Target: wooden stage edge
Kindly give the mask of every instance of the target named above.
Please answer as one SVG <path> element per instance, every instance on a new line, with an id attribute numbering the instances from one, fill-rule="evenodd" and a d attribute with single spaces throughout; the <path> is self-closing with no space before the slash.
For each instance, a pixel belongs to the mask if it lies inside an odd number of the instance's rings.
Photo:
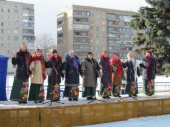
<path id="1" fill-rule="evenodd" d="M 86 99 L 82 99 L 77 102 L 69 102 L 66 100 L 61 100 L 66 104 L 53 103 L 52 106 L 48 106 L 49 104 L 44 105 L 40 104 L 36 105 L 30 102 L 26 106 L 22 105 L 17 106 L 17 102 L 10 102 L 8 101 L 4 102 L 0 101 L 0 125 L 3 127 L 11 127 L 9 126 L 16 127 L 64 127 L 77 126 L 97 124 L 104 123 L 119 121 L 127 120 L 131 118 L 143 117 L 148 116 L 152 116 L 170 114 L 170 94 L 162 96 L 156 94 L 152 97 L 144 96 L 140 96 L 136 98 L 139 100 L 135 100 L 132 98 L 127 98 L 124 95 L 122 101 L 118 98 L 112 98 L 108 100 L 99 99 L 107 102 L 96 101 L 89 104 Z"/>

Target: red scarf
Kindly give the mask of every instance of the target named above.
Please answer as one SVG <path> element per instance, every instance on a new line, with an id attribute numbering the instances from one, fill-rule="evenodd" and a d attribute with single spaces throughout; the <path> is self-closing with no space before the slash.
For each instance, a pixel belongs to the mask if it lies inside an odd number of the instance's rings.
<path id="1" fill-rule="evenodd" d="M 30 74 L 29 68 L 31 61 L 32 57 L 30 53 L 26 51 L 25 52 L 21 50 L 21 47 L 20 50 L 16 53 L 19 54 L 24 54 L 25 58 L 26 68 L 26 74 L 28 78 Z"/>
<path id="2" fill-rule="evenodd" d="M 41 61 L 42 72 L 43 80 L 45 80 L 46 79 L 45 68 L 46 70 L 45 65 L 45 61 L 43 56 L 41 55 L 39 58 L 35 53 L 32 57 L 32 61 L 31 62 L 37 61 L 37 60 Z"/>
<path id="3" fill-rule="evenodd" d="M 110 63 L 110 58 L 108 57 L 104 57 L 103 53 L 102 55 L 101 53 L 100 59 L 101 59 L 107 62 L 107 68 L 110 74 L 112 74 Z"/>
<path id="4" fill-rule="evenodd" d="M 115 63 L 119 65 L 117 68 L 117 73 L 118 79 L 120 75 L 123 68 L 122 69 L 122 64 L 120 60 L 121 59 L 116 60 L 116 56 L 119 56 L 116 54 L 114 54 L 113 59 L 112 57 L 111 63 Z"/>
<path id="5" fill-rule="evenodd" d="M 52 53 L 50 57 L 49 55 L 49 59 L 53 60 L 54 58 L 54 66 L 58 71 L 58 63 L 60 59 L 62 62 L 62 56 L 57 56 L 59 57 L 55 58 Z"/>

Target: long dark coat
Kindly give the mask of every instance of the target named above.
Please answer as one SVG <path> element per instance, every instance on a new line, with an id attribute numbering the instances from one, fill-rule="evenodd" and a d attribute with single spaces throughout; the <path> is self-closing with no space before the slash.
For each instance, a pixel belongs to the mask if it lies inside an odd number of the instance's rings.
<path id="1" fill-rule="evenodd" d="M 103 84 L 107 84 L 111 83 L 111 75 L 108 69 L 107 63 L 108 62 L 103 59 L 100 59 L 99 63 L 102 67 L 101 83 Z"/>
<path id="2" fill-rule="evenodd" d="M 75 85 L 79 84 L 79 73 L 82 74 L 81 67 L 79 63 L 79 69 L 77 73 L 77 70 L 74 68 L 73 63 L 73 62 L 70 56 L 67 54 L 65 57 L 65 59 L 62 66 L 63 66 L 62 69 L 63 70 L 67 71 L 66 72 L 65 77 L 65 84 L 68 85 Z M 75 55 L 76 60 L 79 61 L 79 58 Z"/>
<path id="3" fill-rule="evenodd" d="M 128 60 L 124 63 L 122 63 L 123 67 L 123 68 L 127 68 L 126 73 L 128 83 L 129 82 L 135 81 L 135 77 L 134 68 L 133 62 L 130 60 Z"/>
<path id="4" fill-rule="evenodd" d="M 63 77 L 63 75 L 61 71 L 62 71 L 62 60 L 60 59 L 59 58 L 57 68 L 53 67 L 55 66 L 54 61 L 56 59 L 51 59 L 49 60 L 48 61 L 49 70 L 48 75 L 48 83 L 50 84 L 61 83 L 61 77 Z M 57 70 L 57 74 L 56 72 Z"/>

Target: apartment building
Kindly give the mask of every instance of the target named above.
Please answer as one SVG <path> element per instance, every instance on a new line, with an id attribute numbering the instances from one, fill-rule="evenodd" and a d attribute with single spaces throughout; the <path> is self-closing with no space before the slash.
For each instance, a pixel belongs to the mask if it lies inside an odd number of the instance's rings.
<path id="1" fill-rule="evenodd" d="M 35 38 L 34 35 L 34 5 L 32 4 L 28 4 L 17 2 L 13 2 L 4 0 L 0 0 L 0 55 L 9 56 L 9 53 L 12 52 L 17 52 L 21 43 L 26 43 L 28 47 L 28 49 L 31 49 L 33 47 Z M 9 68 L 11 68 L 11 62 L 9 65 Z"/>
<path id="2" fill-rule="evenodd" d="M 79 56 L 81 60 L 82 58 L 86 57 L 87 53 L 87 52 L 91 51 L 96 59 L 98 60 L 100 56 L 101 53 L 105 50 L 109 52 L 109 57 L 112 58 L 114 53 L 118 53 L 121 59 L 126 58 L 128 52 L 133 50 L 134 47 L 132 41 L 132 36 L 134 35 L 134 31 L 128 26 L 128 22 L 131 20 L 131 16 L 135 14 L 135 12 L 110 9 L 93 7 L 87 6 L 72 5 L 72 6 L 64 8 L 65 9 L 61 10 L 57 16 L 57 48 L 60 54 L 63 55 L 71 49 L 73 49 L 78 56 Z"/>

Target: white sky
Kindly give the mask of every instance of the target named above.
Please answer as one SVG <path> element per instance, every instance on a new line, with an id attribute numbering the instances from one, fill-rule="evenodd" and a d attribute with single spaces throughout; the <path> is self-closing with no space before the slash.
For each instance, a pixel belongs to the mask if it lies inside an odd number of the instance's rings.
<path id="1" fill-rule="evenodd" d="M 143 6 L 148 6 L 148 4 L 144 1 L 146 0 L 8 0 L 6 1 L 11 1 L 27 3 L 34 4 L 35 12 L 35 34 L 36 36 L 44 33 L 51 34 L 54 39 L 56 40 L 57 36 L 56 27 L 56 18 L 59 11 L 60 10 L 67 6 L 76 5 L 93 6 L 97 7 L 115 9 L 124 10 L 135 11 L 137 12 L 140 7 Z"/>

